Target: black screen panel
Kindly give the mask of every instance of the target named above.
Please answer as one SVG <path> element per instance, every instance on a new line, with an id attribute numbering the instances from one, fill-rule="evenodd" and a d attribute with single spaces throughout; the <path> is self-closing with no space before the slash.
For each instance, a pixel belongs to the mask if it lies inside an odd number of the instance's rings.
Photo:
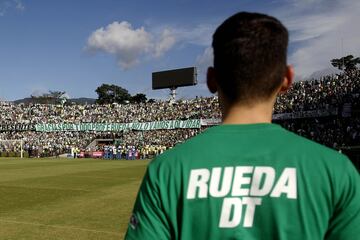
<path id="1" fill-rule="evenodd" d="M 170 70 L 152 73 L 152 87 L 154 90 L 157 89 L 172 88 L 186 86 L 192 86 L 197 84 L 197 71 L 195 67 L 188 67 L 190 68 L 186 68 Z"/>

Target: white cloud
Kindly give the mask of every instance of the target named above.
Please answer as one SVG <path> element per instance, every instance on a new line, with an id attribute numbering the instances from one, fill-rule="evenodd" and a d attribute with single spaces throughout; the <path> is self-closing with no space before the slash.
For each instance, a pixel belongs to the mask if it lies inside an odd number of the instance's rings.
<path id="1" fill-rule="evenodd" d="M 360 1 L 356 0 L 336 0 L 332 1 L 316 0 L 309 0 L 301 3 L 295 1 L 292 7 L 287 6 L 288 12 L 281 8 L 280 17 L 291 32 L 290 38 L 291 44 L 295 45 L 295 50 L 289 55 L 289 63 L 294 65 L 298 79 L 310 77 L 315 72 L 331 68 L 330 59 L 341 57 L 348 54 L 360 55 L 360 28 L 356 25 L 360 20 Z M 287 16 L 282 13 L 287 12 Z"/>
<path id="2" fill-rule="evenodd" d="M 327 73 L 335 73 L 336 69 L 331 66 L 330 59 L 341 57 L 348 54 L 352 54 L 356 56 L 360 56 L 360 29 L 357 25 L 360 20 L 360 0 L 306 0 L 302 1 L 292 0 L 285 0 L 284 7 L 277 9 L 270 14 L 279 18 L 286 26 L 290 32 L 290 43 L 292 46 L 292 51 L 289 56 L 289 63 L 294 65 L 296 73 L 297 79 L 301 79 L 316 76 Z M 211 47 L 207 47 L 202 54 L 197 57 L 196 64 L 199 68 L 200 74 L 204 74 L 207 67 L 213 65 L 213 56 Z M 204 45 L 210 46 L 211 34 L 215 29 L 209 25 L 202 26 L 208 26 L 209 31 L 203 31 L 204 36 Z M 195 39 L 197 34 L 193 33 Z M 187 37 L 186 31 L 183 31 Z M 207 44 L 205 39 L 208 39 Z"/>
<path id="3" fill-rule="evenodd" d="M 21 0 L 14 0 L 15 6 L 16 9 L 20 11 L 24 11 L 25 10 L 25 6 L 22 2 Z"/>
<path id="4" fill-rule="evenodd" d="M 160 38 L 155 45 L 155 50 L 154 54 L 156 57 L 160 57 L 161 56 L 172 47 L 173 47 L 176 42 L 176 39 L 173 33 L 170 29 L 164 29 L 162 33 Z"/>
<path id="5" fill-rule="evenodd" d="M 180 42 L 188 43 L 201 46 L 207 46 L 211 45 L 212 35 L 215 29 L 215 25 L 211 24 L 201 24 L 191 28 L 184 28 L 174 27 L 174 33 L 177 38 Z"/>
<path id="6" fill-rule="evenodd" d="M 208 47 L 206 48 L 205 48 L 204 52 L 196 58 L 196 63 L 195 63 L 199 70 L 200 76 L 202 76 L 206 74 L 206 71 L 209 66 L 213 66 L 213 51 L 212 47 Z"/>
<path id="7" fill-rule="evenodd" d="M 11 6 L 11 2 L 5 1 L 0 1 L 0 16 L 4 16 L 8 10 Z"/>
<path id="8" fill-rule="evenodd" d="M 289 63 L 294 65 L 297 77 L 297 79 L 301 79 L 317 75 L 321 73 L 333 73 L 337 71 L 330 64 L 330 59 L 341 57 L 348 54 L 352 54 L 356 56 L 360 56 L 360 29 L 357 25 L 360 20 L 360 0 L 354 0 L 282 0 L 283 7 L 276 9 L 270 14 L 279 18 L 286 26 L 290 32 L 290 43 L 292 46 L 292 51 L 289 56 Z M 189 30 L 178 30 L 179 35 L 188 42 L 192 42 L 202 46 L 210 46 L 211 42 L 211 36 L 215 29 L 215 25 L 206 24 L 195 27 L 193 31 Z M 200 68 L 200 73 L 204 73 L 207 67 L 213 65 L 213 55 L 210 47 L 207 47 L 202 54 L 197 57 L 196 64 Z"/>
<path id="9" fill-rule="evenodd" d="M 0 17 L 5 16 L 8 11 L 12 9 L 15 9 L 19 11 L 23 11 L 25 10 L 25 6 L 22 2 L 21 0 L 12 0 L 2 1 L 0 0 Z"/>
<path id="10" fill-rule="evenodd" d="M 299 19 L 290 19 L 287 23 L 287 27 L 295 33 L 291 35 L 291 41 L 293 42 L 310 40 L 319 37 L 332 31 L 342 25 L 346 19 L 344 16 L 340 16 L 332 15 L 328 16 L 320 15 L 313 15 L 311 16 L 307 16 L 303 18 Z"/>
<path id="11" fill-rule="evenodd" d="M 149 52 L 152 44 L 152 36 L 142 27 L 134 30 L 130 23 L 124 21 L 122 22 L 114 22 L 110 24 L 104 28 L 100 28 L 93 32 L 88 39 L 87 46 L 88 49 L 94 51 L 101 51 L 115 55 L 119 64 L 124 70 L 134 65 L 138 62 L 138 58 L 143 54 Z"/>
<path id="12" fill-rule="evenodd" d="M 201 66 L 203 65 L 207 67 L 213 65 L 213 51 L 212 47 L 206 47 L 204 51 L 200 56 L 198 56 L 196 61 L 199 66 Z"/>
<path id="13" fill-rule="evenodd" d="M 199 25 L 193 28 L 183 28 L 175 26 L 159 26 L 156 28 L 150 30 L 146 30 L 145 27 L 135 28 L 128 22 L 124 21 L 120 22 L 114 22 L 105 27 L 102 27 L 96 30 L 88 37 L 86 49 L 95 52 L 104 52 L 115 56 L 121 69 L 127 69 L 132 67 L 141 61 L 144 57 L 148 59 L 161 57 L 178 43 L 181 45 L 188 44 L 192 44 L 202 46 L 206 46 L 210 44 L 211 40 L 211 35 L 213 31 L 213 25 L 203 24 Z"/>
<path id="14" fill-rule="evenodd" d="M 131 24 L 125 21 L 121 22 L 114 22 L 105 27 L 100 28 L 95 31 L 89 36 L 86 49 L 92 51 L 99 51 L 115 55 L 119 65 L 123 69 L 128 69 L 140 62 L 140 59 L 146 55 L 150 57 L 159 57 L 161 56 L 173 47 L 177 40 L 171 28 L 164 28 L 158 38 L 156 34 L 146 31 L 144 27 L 134 29 Z"/>

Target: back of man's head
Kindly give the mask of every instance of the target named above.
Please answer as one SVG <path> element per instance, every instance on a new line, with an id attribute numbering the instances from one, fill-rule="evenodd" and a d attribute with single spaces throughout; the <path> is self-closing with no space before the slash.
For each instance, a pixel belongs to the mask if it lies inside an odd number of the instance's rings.
<path id="1" fill-rule="evenodd" d="M 256 102 L 266 100 L 273 95 L 275 91 L 279 88 L 283 80 L 286 69 L 286 60 L 288 40 L 288 32 L 281 22 L 273 17 L 262 14 L 254 13 L 240 12 L 229 18 L 218 27 L 213 36 L 214 65 L 216 80 L 225 98 L 229 104 L 238 103 L 250 104 Z"/>

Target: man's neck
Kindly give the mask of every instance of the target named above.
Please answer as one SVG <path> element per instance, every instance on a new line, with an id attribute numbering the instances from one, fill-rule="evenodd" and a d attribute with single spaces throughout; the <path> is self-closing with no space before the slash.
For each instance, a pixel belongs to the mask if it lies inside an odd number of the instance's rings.
<path id="1" fill-rule="evenodd" d="M 222 122 L 224 124 L 243 124 L 266 123 L 271 123 L 272 119 L 272 115 L 273 103 L 271 102 L 264 102 L 262 103 L 258 103 L 251 106 L 245 105 L 233 105 L 224 110 Z"/>

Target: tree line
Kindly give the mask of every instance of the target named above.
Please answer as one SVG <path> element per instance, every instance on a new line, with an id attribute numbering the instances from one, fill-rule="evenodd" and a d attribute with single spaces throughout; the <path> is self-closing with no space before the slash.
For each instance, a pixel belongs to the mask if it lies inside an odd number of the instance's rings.
<path id="1" fill-rule="evenodd" d="M 102 84 L 102 85 L 98 87 L 95 91 L 98 95 L 98 97 L 96 101 L 96 103 L 100 104 L 125 103 L 142 103 L 147 102 L 147 97 L 146 95 L 142 93 L 138 93 L 134 95 L 133 96 L 129 94 L 128 90 L 119 86 L 112 84 Z"/>
<path id="2" fill-rule="evenodd" d="M 154 99 L 148 99 L 146 95 L 142 93 L 138 93 L 134 95 L 132 95 L 125 89 L 119 86 L 112 84 L 103 84 L 95 89 L 96 94 L 97 93 L 98 97 L 95 101 L 95 103 L 100 104 L 109 104 L 118 103 L 122 104 L 131 103 L 137 103 L 154 102 Z M 66 92 L 62 91 L 50 91 L 37 96 L 33 95 L 26 101 L 28 102 L 44 104 L 67 104 L 72 102 L 66 97 Z"/>
<path id="3" fill-rule="evenodd" d="M 349 72 L 357 69 L 357 65 L 360 64 L 360 58 L 358 57 L 355 58 L 353 55 L 347 55 L 347 56 L 337 59 L 333 59 L 330 61 L 332 65 L 342 71 Z"/>

